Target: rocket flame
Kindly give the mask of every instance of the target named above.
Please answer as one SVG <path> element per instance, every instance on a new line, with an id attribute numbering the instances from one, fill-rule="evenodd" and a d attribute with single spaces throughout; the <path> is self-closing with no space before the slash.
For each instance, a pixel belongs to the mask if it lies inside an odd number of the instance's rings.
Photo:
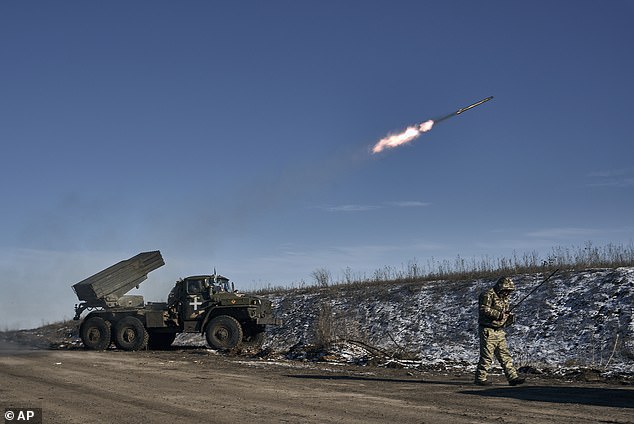
<path id="1" fill-rule="evenodd" d="M 376 154 L 387 148 L 393 148 L 409 142 L 418 137 L 420 134 L 431 130 L 434 124 L 434 120 L 429 120 L 415 126 L 411 126 L 399 134 L 390 135 L 382 139 L 372 148 L 372 152 Z"/>
<path id="2" fill-rule="evenodd" d="M 463 108 L 458 109 L 457 111 L 442 117 L 435 120 L 431 120 L 409 127 L 404 131 L 398 134 L 390 135 L 382 139 L 371 149 L 374 154 L 381 152 L 386 148 L 393 148 L 409 142 L 417 137 L 422 133 L 430 131 L 435 124 L 450 118 L 461 114 L 466 111 L 478 106 L 493 99 L 493 95 Z"/>

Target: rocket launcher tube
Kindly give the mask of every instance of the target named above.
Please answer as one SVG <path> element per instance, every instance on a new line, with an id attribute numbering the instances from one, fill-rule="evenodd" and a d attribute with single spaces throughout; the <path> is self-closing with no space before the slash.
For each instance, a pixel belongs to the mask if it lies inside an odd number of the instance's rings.
<path id="1" fill-rule="evenodd" d="M 106 300 L 111 299 L 115 300 L 121 297 L 147 279 L 147 274 L 165 264 L 160 251 L 142 252 L 141 253 L 127 260 L 122 261 L 105 269 L 94 275 L 72 286 L 79 300 L 89 304 L 100 303 Z"/>

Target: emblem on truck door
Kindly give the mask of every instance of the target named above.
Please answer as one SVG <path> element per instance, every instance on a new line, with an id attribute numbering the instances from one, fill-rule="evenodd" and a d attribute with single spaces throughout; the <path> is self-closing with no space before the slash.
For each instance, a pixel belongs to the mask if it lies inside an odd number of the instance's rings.
<path id="1" fill-rule="evenodd" d="M 202 305 L 202 302 L 199 302 L 198 297 L 196 294 L 194 297 L 193 295 L 193 302 L 190 302 L 189 305 L 193 306 L 195 312 L 196 311 L 198 310 L 198 306 Z"/>

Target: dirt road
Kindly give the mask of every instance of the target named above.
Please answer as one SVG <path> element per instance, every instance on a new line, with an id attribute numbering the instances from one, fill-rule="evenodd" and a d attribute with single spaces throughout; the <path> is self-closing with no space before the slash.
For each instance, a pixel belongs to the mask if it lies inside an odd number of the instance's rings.
<path id="1" fill-rule="evenodd" d="M 252 422 L 267 423 L 452 423 L 587 423 L 604 422 L 617 423 L 634 422 L 634 387 L 593 383 L 576 383 L 530 378 L 525 386 L 509 387 L 497 376 L 495 386 L 482 388 L 470 385 L 472 376 L 467 374 L 461 376 L 366 367 L 263 360 L 222 356 L 205 349 L 191 349 L 161 352 L 99 352 L 79 350 L 22 352 L 17 346 L 5 346 L 0 351 L 0 407 L 42 407 L 44 423 L 197 423 L 201 422 L 222 423 Z"/>

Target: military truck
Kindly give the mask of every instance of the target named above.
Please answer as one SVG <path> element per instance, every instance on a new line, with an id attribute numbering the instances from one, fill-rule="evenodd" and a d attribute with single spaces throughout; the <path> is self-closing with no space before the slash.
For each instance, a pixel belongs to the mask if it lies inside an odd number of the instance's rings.
<path id="1" fill-rule="evenodd" d="M 147 274 L 165 264 L 160 251 L 142 253 L 111 266 L 71 286 L 81 303 L 75 305 L 75 320 L 80 320 L 83 312 L 89 310 L 80 325 L 80 336 L 86 349 L 105 350 L 113 343 L 116 347 L 124 350 L 161 349 L 169 347 L 178 333 L 197 333 L 204 334 L 209 347 L 220 350 L 232 350 L 240 347 L 257 348 L 263 343 L 266 325 L 280 325 L 281 321 L 273 317 L 270 301 L 260 297 L 239 293 L 226 277 L 216 274 L 192 276 L 178 280 L 169 294 L 167 302 L 144 302 L 143 296 L 126 294 L 147 278 Z"/>

